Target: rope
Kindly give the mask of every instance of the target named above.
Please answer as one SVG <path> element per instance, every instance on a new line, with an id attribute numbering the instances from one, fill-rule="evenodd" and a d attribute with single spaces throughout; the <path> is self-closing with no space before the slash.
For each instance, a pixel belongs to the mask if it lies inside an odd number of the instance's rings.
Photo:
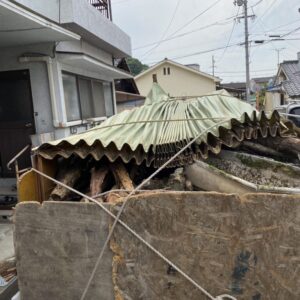
<path id="1" fill-rule="evenodd" d="M 230 295 L 225 294 L 223 295 L 218 296 L 213 300 L 221 300 L 226 299 L 237 300 L 237 299 Z"/>
<path id="2" fill-rule="evenodd" d="M 231 296 L 223 295 L 215 297 L 213 296 L 183 271 L 176 265 L 160 252 L 145 240 L 125 223 L 120 219 L 121 215 L 125 208 L 128 200 L 131 196 L 141 188 L 154 177 L 169 164 L 189 147 L 199 138 L 208 131 L 219 125 L 226 122 L 231 119 L 226 119 L 208 128 L 202 132 L 191 141 L 151 175 L 133 190 L 130 193 L 125 199 L 117 215 L 115 215 L 101 203 L 91 197 L 84 194 L 76 190 L 41 172 L 34 168 L 31 169 L 43 177 L 69 190 L 94 203 L 100 207 L 109 215 L 114 219 L 114 223 L 112 225 L 106 240 L 102 248 L 99 256 L 89 279 L 86 286 L 80 299 L 84 300 L 92 281 L 99 266 L 105 250 L 108 245 L 117 223 L 121 224 L 128 231 L 164 261 L 171 266 L 180 274 L 210 299 L 213 300 L 222 300 L 227 297 L 233 300 L 238 300 Z"/>
<path id="3" fill-rule="evenodd" d="M 97 130 L 104 129 L 121 126 L 138 124 L 155 123 L 174 122 L 178 122 L 195 121 L 214 120 L 225 120 L 223 119 L 229 120 L 231 120 L 223 117 L 208 117 L 204 118 L 191 118 L 177 119 L 173 119 L 153 120 L 142 120 L 129 122 L 125 122 L 114 124 L 103 126 L 100 125 L 90 129 L 88 131 L 84 131 L 80 133 L 77 134 L 77 136 L 80 135 L 85 134 L 85 133 Z"/>

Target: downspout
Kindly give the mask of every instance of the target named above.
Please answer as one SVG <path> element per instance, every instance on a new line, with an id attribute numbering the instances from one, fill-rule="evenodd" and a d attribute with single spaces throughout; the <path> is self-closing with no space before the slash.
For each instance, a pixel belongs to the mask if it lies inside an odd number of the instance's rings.
<path id="1" fill-rule="evenodd" d="M 53 123 L 54 127 L 59 127 L 59 122 L 57 106 L 57 101 L 55 90 L 53 66 L 53 62 L 52 58 L 48 56 L 32 57 L 28 57 L 22 56 L 24 57 L 19 57 L 19 61 L 22 63 L 41 62 L 45 62 L 47 66 L 47 70 L 49 82 L 50 96 L 51 100 L 51 104 L 53 116 Z"/>

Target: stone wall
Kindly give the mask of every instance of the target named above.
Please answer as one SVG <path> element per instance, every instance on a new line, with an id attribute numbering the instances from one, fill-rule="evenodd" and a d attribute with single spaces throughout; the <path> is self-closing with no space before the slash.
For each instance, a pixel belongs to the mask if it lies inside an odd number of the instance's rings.
<path id="1" fill-rule="evenodd" d="M 186 193 L 174 193 L 170 192 L 135 196 L 130 200 L 121 218 L 144 238 L 214 296 L 226 293 L 241 299 L 284 299 L 295 300 L 300 298 L 300 270 L 299 266 L 300 226 L 300 196 L 254 194 L 243 196 L 196 192 Z M 16 225 L 15 242 L 18 274 L 22 300 L 49 299 L 79 299 L 108 231 L 109 219 L 102 210 L 93 204 L 79 203 L 59 203 L 49 202 L 42 205 L 35 203 L 25 203 L 17 206 L 15 220 Z M 171 267 L 154 254 L 121 226 L 117 226 L 111 242 L 111 250 L 107 251 L 94 280 L 87 299 L 148 299 L 208 299 L 189 283 Z M 118 206 L 110 208 L 117 214 Z"/>

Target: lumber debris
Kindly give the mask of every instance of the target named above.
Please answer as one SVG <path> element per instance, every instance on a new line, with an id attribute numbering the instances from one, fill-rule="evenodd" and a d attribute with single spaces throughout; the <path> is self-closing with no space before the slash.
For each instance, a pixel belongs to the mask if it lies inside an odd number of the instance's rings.
<path id="1" fill-rule="evenodd" d="M 116 162 L 112 164 L 110 168 L 114 176 L 115 180 L 117 184 L 121 189 L 124 189 L 130 191 L 134 189 L 134 186 L 132 181 L 123 163 L 117 162 Z"/>
<path id="2" fill-rule="evenodd" d="M 92 168 L 91 173 L 90 190 L 90 194 L 92 197 L 97 195 L 103 192 L 104 188 L 104 183 L 105 179 L 107 176 L 109 171 L 108 168 L 103 166 L 98 169 L 94 168 Z"/>
<path id="3" fill-rule="evenodd" d="M 17 275 L 16 264 L 16 260 L 13 256 L 13 258 L 5 260 L 0 262 L 0 276 L 7 282 L 8 282 Z"/>
<path id="4" fill-rule="evenodd" d="M 68 186 L 73 187 L 75 183 L 79 178 L 81 173 L 80 167 L 79 166 L 68 169 L 62 169 L 58 177 L 60 182 Z M 57 185 L 52 192 L 49 198 L 49 200 L 56 201 L 60 201 L 65 200 L 70 193 L 69 189 L 66 188 L 60 185 Z"/>

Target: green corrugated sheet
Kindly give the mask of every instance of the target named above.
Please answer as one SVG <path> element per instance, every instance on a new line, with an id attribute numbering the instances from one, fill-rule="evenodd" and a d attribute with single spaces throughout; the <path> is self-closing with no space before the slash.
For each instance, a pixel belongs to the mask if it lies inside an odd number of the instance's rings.
<path id="1" fill-rule="evenodd" d="M 182 155 L 172 165 L 182 165 L 200 157 L 206 158 L 210 152 L 220 153 L 222 144 L 231 147 L 237 146 L 239 142 L 245 139 L 255 139 L 260 136 L 264 137 L 291 134 L 291 130 L 281 122 L 279 114 L 275 112 L 269 117 L 263 113 L 259 113 L 250 105 L 221 91 L 213 94 L 192 99 L 171 99 L 161 88 L 158 84 L 154 84 L 144 106 L 129 111 L 125 111 L 110 118 L 97 127 L 83 133 L 71 136 L 67 138 L 43 144 L 36 150 L 38 154 L 50 160 L 58 156 L 67 158 L 74 154 L 84 158 L 91 154 L 97 161 L 106 156 L 111 162 L 120 157 L 125 163 L 133 159 L 138 165 L 145 161 L 149 165 L 159 166 L 200 133 L 215 125 L 215 127 L 207 132 Z M 227 121 L 221 125 L 216 125 L 221 121 Z"/>

